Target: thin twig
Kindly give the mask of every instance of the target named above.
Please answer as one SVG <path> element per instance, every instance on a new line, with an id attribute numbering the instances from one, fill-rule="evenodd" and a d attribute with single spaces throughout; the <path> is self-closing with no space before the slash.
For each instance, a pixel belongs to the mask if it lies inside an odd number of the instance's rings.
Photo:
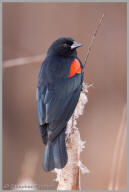
<path id="1" fill-rule="evenodd" d="M 104 17 L 104 13 L 101 17 L 101 18 L 98 24 L 97 24 L 95 32 L 94 32 L 88 47 L 88 49 L 84 62 L 83 72 L 86 65 L 87 61 L 87 60 L 92 48 L 94 42 L 96 38 L 96 36 L 98 32 L 99 28 L 102 23 Z"/>

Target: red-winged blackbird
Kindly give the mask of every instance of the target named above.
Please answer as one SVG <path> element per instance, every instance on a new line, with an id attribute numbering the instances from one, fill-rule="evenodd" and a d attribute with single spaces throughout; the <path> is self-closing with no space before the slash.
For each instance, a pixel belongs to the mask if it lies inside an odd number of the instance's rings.
<path id="1" fill-rule="evenodd" d="M 80 60 L 77 56 L 76 48 L 82 46 L 82 44 L 75 42 L 72 38 L 68 37 L 63 37 L 65 38 L 60 38 L 53 42 L 48 51 L 46 57 L 41 66 L 39 73 L 37 91 L 37 108 L 39 125 L 43 143 L 46 145 L 42 165 L 45 171 L 50 171 L 56 168 L 61 169 L 66 165 L 68 158 L 66 149 L 65 138 L 65 134 L 67 123 L 73 113 L 78 102 L 82 86 L 83 78 L 83 71 L 82 73 L 83 66 Z"/>

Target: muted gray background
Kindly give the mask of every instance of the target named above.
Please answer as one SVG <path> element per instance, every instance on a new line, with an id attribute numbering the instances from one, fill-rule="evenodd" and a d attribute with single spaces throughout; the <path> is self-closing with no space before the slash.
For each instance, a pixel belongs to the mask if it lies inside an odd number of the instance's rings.
<path id="1" fill-rule="evenodd" d="M 116 137 L 120 124 L 124 105 L 126 105 L 126 4 L 78 4 L 35 4 L 19 3 L 17 4 L 5 4 L 3 8 L 3 58 L 4 60 L 44 53 L 46 52 L 48 47 L 53 40 L 61 36 L 71 36 L 84 44 L 87 44 L 95 27 L 97 18 L 104 12 L 105 15 L 104 22 L 98 35 L 91 54 L 88 60 L 86 72 L 86 77 L 85 82 L 94 83 L 94 88 L 89 89 L 88 97 L 89 101 L 86 107 L 85 114 L 80 118 L 78 126 L 81 133 L 82 139 L 87 141 L 87 146 L 84 152 L 82 152 L 82 160 L 92 172 L 88 175 L 83 175 L 81 179 L 82 189 L 95 190 L 106 190 L 109 180 L 111 170 L 112 156 Z M 35 150 L 39 154 L 39 159 L 33 179 L 36 183 L 43 184 L 57 185 L 53 182 L 54 174 L 45 174 L 41 168 L 41 161 L 43 149 L 37 124 L 35 96 L 35 91 L 37 80 L 37 74 L 40 64 L 38 63 L 28 65 L 10 68 L 3 71 L 3 123 L 4 127 L 3 154 L 4 169 L 3 174 L 3 183 L 17 183 L 21 173 L 21 168 L 24 161 L 25 154 L 30 150 Z M 121 171 L 121 189 L 126 189 L 126 152 L 123 161 L 123 168 Z M 85 57 L 86 48 L 81 48 L 78 54 L 83 62 Z"/>

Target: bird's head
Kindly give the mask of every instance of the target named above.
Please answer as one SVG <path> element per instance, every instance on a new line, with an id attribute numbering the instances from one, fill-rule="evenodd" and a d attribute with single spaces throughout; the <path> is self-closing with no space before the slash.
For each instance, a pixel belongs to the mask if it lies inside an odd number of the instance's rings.
<path id="1" fill-rule="evenodd" d="M 48 53 L 46 54 L 51 55 L 61 56 L 65 57 L 70 56 L 75 56 L 77 55 L 76 48 L 83 46 L 82 44 L 75 41 L 72 38 L 68 37 L 63 37 L 61 38 L 60 38 L 53 42 L 49 49 L 48 48 Z"/>

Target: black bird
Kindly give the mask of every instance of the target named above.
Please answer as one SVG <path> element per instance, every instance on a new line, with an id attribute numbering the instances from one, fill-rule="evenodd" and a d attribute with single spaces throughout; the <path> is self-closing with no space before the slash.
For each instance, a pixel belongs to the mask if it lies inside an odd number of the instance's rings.
<path id="1" fill-rule="evenodd" d="M 38 120 L 43 143 L 46 145 L 42 165 L 45 171 L 50 171 L 56 168 L 60 169 L 64 167 L 68 160 L 65 141 L 65 134 L 67 123 L 72 115 L 78 102 L 82 86 L 83 78 L 83 71 L 82 73 L 83 66 L 80 60 L 77 56 L 76 48 L 82 46 L 82 44 L 75 42 L 72 38 L 68 37 L 64 37 L 56 40 L 52 44 L 48 50 L 46 57 L 42 64 L 40 68 L 38 79 L 38 83 L 36 95 L 37 99 L 37 106 Z"/>

